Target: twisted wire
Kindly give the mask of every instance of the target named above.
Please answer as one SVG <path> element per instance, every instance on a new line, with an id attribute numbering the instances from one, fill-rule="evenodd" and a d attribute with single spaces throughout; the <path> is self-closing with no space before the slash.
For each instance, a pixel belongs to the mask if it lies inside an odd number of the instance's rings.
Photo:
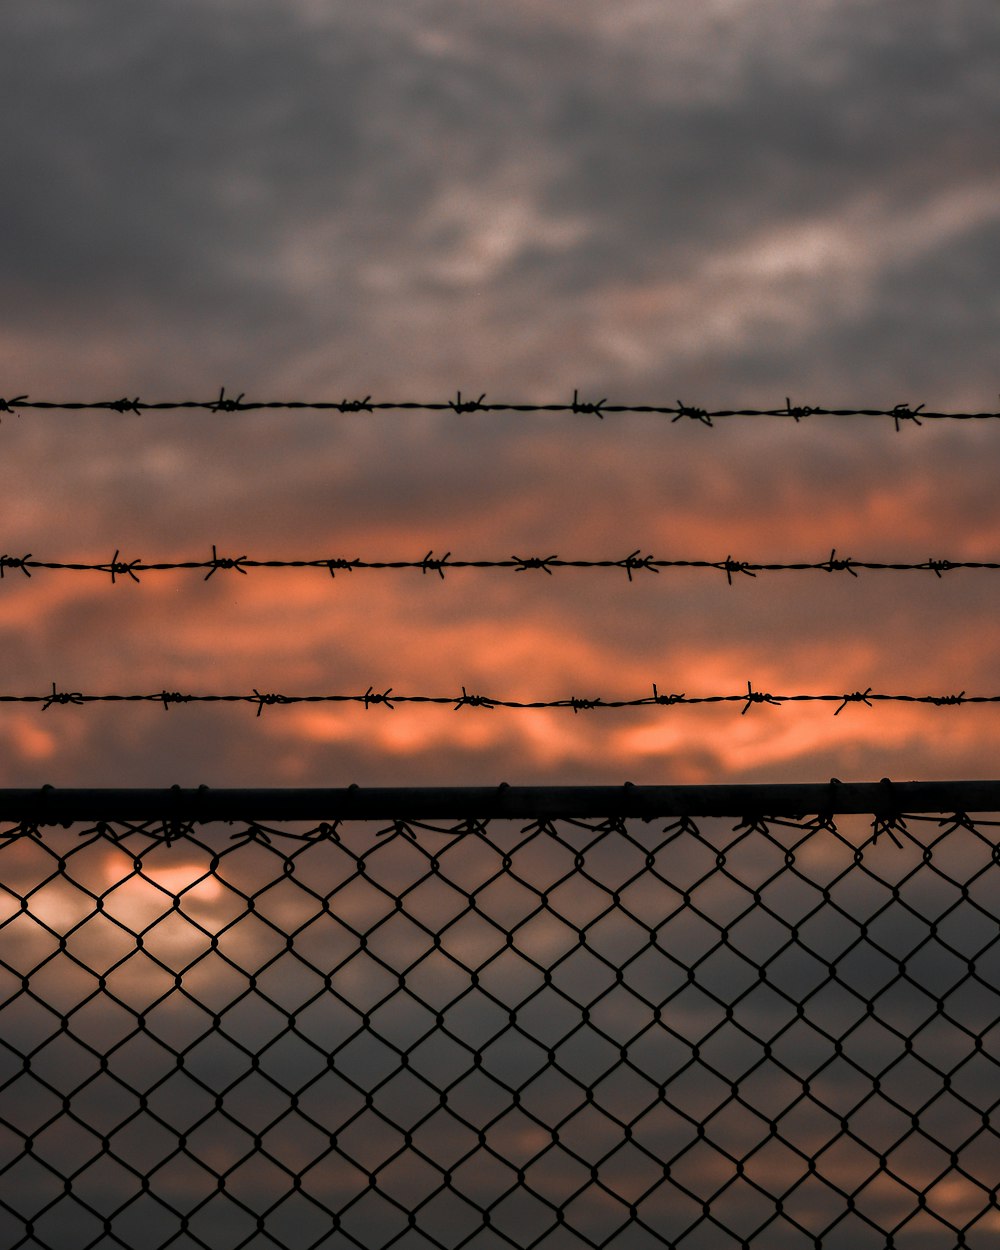
<path id="1" fill-rule="evenodd" d="M 746 693 L 689 696 L 683 693 L 660 693 L 654 682 L 651 695 L 627 699 L 611 699 L 598 696 L 524 700 L 502 699 L 462 690 L 460 695 L 397 694 L 391 686 L 381 691 L 371 686 L 363 693 L 284 694 L 253 689 L 251 693 L 188 693 L 164 689 L 158 692 L 93 694 L 59 689 L 54 681 L 50 693 L 21 695 L 0 694 L 0 703 L 40 704 L 43 712 L 55 705 L 82 705 L 94 703 L 157 703 L 169 711 L 171 705 L 193 703 L 242 703 L 256 706 L 258 718 L 265 707 L 307 703 L 360 704 L 366 710 L 379 704 L 392 711 L 398 703 L 451 706 L 456 711 L 464 708 L 529 710 L 548 709 L 570 709 L 575 713 L 600 709 L 626 709 L 650 706 L 703 705 L 725 703 L 742 704 L 741 713 L 745 715 L 754 705 L 816 702 L 837 703 L 834 715 L 839 715 L 849 704 L 904 703 L 944 706 L 1000 703 L 1000 694 L 970 695 L 963 691 L 956 694 L 929 695 L 878 693 L 869 688 L 841 693 L 810 693 L 776 694 L 755 690 L 748 680 Z"/>
<path id="2" fill-rule="evenodd" d="M 431 549 L 420 559 L 378 560 L 338 557 L 257 559 L 246 555 L 220 556 L 214 543 L 211 558 L 186 560 L 146 562 L 140 558 L 122 559 L 120 547 L 107 562 L 37 560 L 31 552 L 19 557 L 6 553 L 0 555 L 0 581 L 8 572 L 19 571 L 30 579 L 32 570 L 94 572 L 110 576 L 112 585 L 122 578 L 140 583 L 139 573 L 171 571 L 207 571 L 203 580 L 208 581 L 220 569 L 246 575 L 247 569 L 323 569 L 334 579 L 338 572 L 419 570 L 424 575 L 431 573 L 444 580 L 446 571 L 467 569 L 486 570 L 538 571 L 551 575 L 554 569 L 622 569 L 631 583 L 637 573 L 685 569 L 722 571 L 731 586 L 736 575 L 754 577 L 761 572 L 845 572 L 857 578 L 859 572 L 929 572 L 940 578 L 946 572 L 959 570 L 1000 571 L 1000 561 L 976 561 L 929 557 L 923 561 L 871 561 L 838 556 L 835 547 L 824 561 L 762 562 L 741 560 L 728 555 L 722 560 L 692 559 L 659 559 L 650 554 L 642 555 L 640 547 L 620 559 L 566 559 L 554 554 L 478 559 L 453 558 L 450 550 L 437 557 Z"/>
<path id="3" fill-rule="evenodd" d="M 569 413 L 603 418 L 612 414 L 649 414 L 669 416 L 672 422 L 691 421 L 711 428 L 715 420 L 737 417 L 771 417 L 792 419 L 796 424 L 811 416 L 891 418 L 897 433 L 903 426 L 938 420 L 1000 420 L 1000 411 L 961 412 L 927 411 L 924 403 L 914 406 L 907 400 L 887 408 L 829 408 L 821 405 L 793 404 L 787 395 L 783 406 L 763 409 L 750 407 L 711 410 L 703 406 L 678 400 L 673 404 L 634 404 L 609 401 L 607 397 L 584 400 L 575 388 L 571 401 L 543 403 L 531 402 L 488 402 L 484 392 L 476 398 L 463 398 L 461 390 L 456 390 L 455 398 L 435 401 L 399 400 L 374 400 L 370 393 L 361 398 L 333 400 L 249 400 L 243 392 L 230 396 L 222 386 L 217 397 L 210 400 L 180 400 L 144 401 L 139 396 L 93 401 L 31 400 L 26 393 L 0 399 L 0 413 L 17 414 L 22 410 L 107 411 L 123 415 L 178 410 L 198 410 L 224 414 L 269 410 L 307 410 L 357 414 L 381 411 L 439 411 L 465 415 L 475 413 Z"/>

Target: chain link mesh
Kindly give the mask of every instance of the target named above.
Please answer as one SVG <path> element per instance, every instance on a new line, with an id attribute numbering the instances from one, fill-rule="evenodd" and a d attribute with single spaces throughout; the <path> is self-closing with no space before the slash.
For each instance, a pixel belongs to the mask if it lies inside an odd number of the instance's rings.
<path id="1" fill-rule="evenodd" d="M 872 828 L 870 818 L 819 820 L 580 821 L 285 825 L 14 827 L 0 842 L 0 1241 L 12 1247 L 289 1247 L 516 1247 L 698 1250 L 995 1246 L 998 1238 L 996 1105 L 1000 1097 L 1000 978 L 995 821 L 914 816 Z"/>

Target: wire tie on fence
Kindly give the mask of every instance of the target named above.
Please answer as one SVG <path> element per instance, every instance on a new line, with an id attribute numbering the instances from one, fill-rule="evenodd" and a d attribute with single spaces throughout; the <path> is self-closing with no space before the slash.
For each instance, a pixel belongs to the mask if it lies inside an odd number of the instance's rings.
<path id="1" fill-rule="evenodd" d="M 182 703 L 190 701 L 192 696 L 188 694 L 184 694 L 180 692 L 168 692 L 165 688 L 157 698 L 162 701 L 165 711 L 169 711 L 169 705 L 172 703 Z"/>
<path id="2" fill-rule="evenodd" d="M 868 687 L 864 692 L 858 691 L 843 696 L 843 701 L 834 712 L 835 716 L 839 715 L 849 703 L 857 702 L 862 703 L 869 707 L 873 706 L 867 697 L 871 692 L 872 687 Z"/>
<path id="3" fill-rule="evenodd" d="M 693 836 L 699 839 L 701 838 L 701 831 L 693 819 L 688 815 L 684 815 L 662 829 L 664 833 L 670 834 L 674 837 L 685 835 Z"/>
<path id="4" fill-rule="evenodd" d="M 854 567 L 854 562 L 852 558 L 837 558 L 835 547 L 831 552 L 829 559 L 822 567 L 828 572 L 841 571 L 846 571 L 856 578 L 859 577 Z"/>
<path id="5" fill-rule="evenodd" d="M 340 842 L 339 827 L 342 822 L 338 817 L 331 822 L 322 822 L 314 829 L 306 832 L 305 836 L 307 840 L 312 841 L 331 839 L 338 843 Z"/>
<path id="6" fill-rule="evenodd" d="M 30 578 L 31 574 L 26 566 L 26 562 L 31 558 L 31 553 L 28 553 L 24 556 L 19 558 L 7 555 L 0 556 L 0 580 L 2 580 L 6 569 L 10 569 L 19 568 L 25 576 Z"/>
<path id="7" fill-rule="evenodd" d="M 653 692 L 652 701 L 654 704 L 667 705 L 671 705 L 684 702 L 686 697 L 683 693 L 679 694 L 660 695 L 655 682 L 652 686 Z"/>
<path id="8" fill-rule="evenodd" d="M 383 837 L 381 836 L 390 835 L 390 837 L 401 836 L 413 843 L 416 843 L 416 836 L 414 831 L 406 821 L 400 819 L 396 819 L 388 826 L 376 831 L 376 836 Z"/>
<path id="9" fill-rule="evenodd" d="M 194 823 L 190 821 L 185 821 L 177 817 L 167 817 L 161 822 L 160 831 L 163 843 L 168 846 L 178 839 L 194 836 Z"/>
<path id="10" fill-rule="evenodd" d="M 140 400 L 138 396 L 131 400 L 126 397 L 110 402 L 106 406 L 111 410 L 123 414 L 127 412 L 131 412 L 141 416 Z"/>
<path id="11" fill-rule="evenodd" d="M 370 394 L 361 400 L 348 400 L 345 398 L 336 406 L 341 413 L 362 411 L 369 412 L 373 412 Z"/>
<path id="12" fill-rule="evenodd" d="M 573 697 L 569 700 L 569 704 L 573 709 L 575 715 L 581 710 L 590 710 L 604 705 L 600 698 L 590 699 Z"/>
<path id="13" fill-rule="evenodd" d="M 959 705 L 964 702 L 965 690 L 956 695 L 936 696 L 929 696 L 927 701 L 936 706 Z"/>
<path id="14" fill-rule="evenodd" d="M 491 711 L 496 701 L 486 696 L 476 695 L 469 695 L 464 685 L 462 687 L 462 695 L 455 700 L 454 711 L 464 706 L 477 707 L 485 707 Z"/>
<path id="15" fill-rule="evenodd" d="M 944 833 L 951 833 L 960 828 L 962 828 L 974 834 L 978 832 L 976 824 L 965 811 L 957 811 L 950 817 L 942 817 L 938 822 L 939 827 L 948 826 Z"/>
<path id="16" fill-rule="evenodd" d="M 515 571 L 526 571 L 530 569 L 540 569 L 552 576 L 552 571 L 549 565 L 554 561 L 558 559 L 558 555 L 551 555 L 545 558 L 537 557 L 533 557 L 523 558 L 513 554 L 512 559 L 518 562 Z"/>
<path id="17" fill-rule="evenodd" d="M 639 557 L 639 549 L 637 549 L 617 563 L 627 571 L 628 581 L 633 582 L 632 572 L 637 570 L 644 569 L 658 575 L 660 571 L 654 564 L 654 557 L 650 554 L 644 557 Z"/>
<path id="18" fill-rule="evenodd" d="M 900 422 L 904 420 L 912 421 L 918 426 L 922 425 L 917 416 L 918 413 L 926 406 L 922 403 L 915 409 L 911 409 L 909 403 L 901 403 L 894 406 L 891 413 L 894 421 L 896 431 L 899 432 L 900 428 Z"/>
<path id="19" fill-rule="evenodd" d="M 395 710 L 390 698 L 392 687 L 388 688 L 384 693 L 377 693 L 373 691 L 373 687 L 370 686 L 363 697 L 364 706 L 366 710 L 373 704 L 384 704 L 390 710 Z"/>
<path id="20" fill-rule="evenodd" d="M 460 389 L 457 393 L 457 400 L 449 401 L 449 405 L 455 413 L 460 414 L 469 413 L 483 410 L 483 402 L 486 393 L 482 393 L 477 400 L 462 400 Z"/>
<path id="21" fill-rule="evenodd" d="M 779 700 L 772 695 L 767 693 L 757 692 L 752 689 L 752 684 L 748 680 L 748 692 L 745 704 L 740 714 L 744 716 L 754 703 L 769 703 L 775 705 L 779 705 Z"/>
<path id="22" fill-rule="evenodd" d="M 786 396 L 786 415 L 793 417 L 797 424 L 802 419 L 810 416 L 817 412 L 819 408 L 807 406 L 792 406 L 789 397 Z"/>
<path id="23" fill-rule="evenodd" d="M 215 543 L 212 545 L 212 552 L 211 567 L 204 580 L 210 579 L 218 569 L 232 569 L 246 576 L 246 571 L 242 566 L 248 557 L 244 555 L 237 558 L 222 557 L 218 556 Z"/>
<path id="24" fill-rule="evenodd" d="M 353 571 L 353 568 L 359 561 L 357 557 L 353 562 L 344 558 L 331 558 L 326 561 L 326 565 L 332 578 L 335 578 L 335 570 L 340 570 Z"/>
<path id="25" fill-rule="evenodd" d="M 593 831 L 606 834 L 612 834 L 628 836 L 628 830 L 625 817 L 619 815 L 617 816 L 609 816 L 599 821 L 593 827 Z M 623 783 L 629 785 L 633 783 Z"/>
<path id="26" fill-rule="evenodd" d="M 934 572 L 937 577 L 941 578 L 942 572 L 951 570 L 957 567 L 954 563 L 947 559 L 937 560 L 932 558 L 927 561 L 926 567 Z"/>
<path id="27" fill-rule="evenodd" d="M 603 414 L 602 410 L 603 406 L 607 401 L 607 397 L 604 397 L 598 401 L 580 401 L 578 394 L 578 390 L 574 389 L 573 399 L 571 409 L 574 414 L 592 414 L 603 420 Z"/>
<path id="28" fill-rule="evenodd" d="M 41 710 L 44 711 L 54 704 L 66 705 L 69 704 L 84 704 L 84 698 L 81 692 L 59 692 L 54 681 L 52 687 L 52 694 L 48 696 L 42 706 Z"/>
<path id="29" fill-rule="evenodd" d="M 886 833 L 897 849 L 902 849 L 902 843 L 896 836 L 897 832 L 910 836 L 905 821 L 900 813 L 894 794 L 891 780 L 885 776 L 879 783 L 885 795 L 885 804 L 880 810 L 873 813 L 872 834 L 859 849 L 863 850 L 865 846 L 877 843 L 877 839 L 882 833 Z"/>
<path id="30" fill-rule="evenodd" d="M 241 402 L 246 394 L 242 392 L 235 399 L 226 397 L 224 387 L 221 387 L 218 399 L 210 404 L 209 408 L 213 413 L 224 412 L 234 412 L 243 410 L 244 407 Z"/>
<path id="31" fill-rule="evenodd" d="M 706 409 L 699 407 L 686 405 L 678 399 L 677 401 L 678 407 L 675 415 L 672 419 L 672 423 L 676 422 L 682 418 L 685 417 L 695 420 L 712 428 L 712 420 Z"/>
<path id="32" fill-rule="evenodd" d="M 901 815 L 894 813 L 876 814 L 872 821 L 872 834 L 861 846 L 862 851 L 866 846 L 877 844 L 877 840 L 882 833 L 886 833 L 897 849 L 902 849 L 902 843 L 896 835 L 897 831 L 909 837 L 909 832 L 904 819 Z"/>
<path id="33" fill-rule="evenodd" d="M 255 697 L 252 701 L 257 703 L 257 710 L 256 717 L 260 716 L 264 706 L 271 706 L 277 704 L 286 704 L 294 701 L 287 696 L 276 693 L 261 693 L 255 687 L 253 693 Z"/>
<path id="34" fill-rule="evenodd" d="M 13 414 L 20 416 L 16 411 L 16 407 L 28 400 L 28 395 L 21 395 L 8 400 L 0 397 L 0 412 Z"/>
<path id="35" fill-rule="evenodd" d="M 230 841 L 237 842 L 241 847 L 253 842 L 268 846 L 272 845 L 271 839 L 266 831 L 255 822 L 246 822 L 244 827 L 230 834 Z"/>
<path id="36" fill-rule="evenodd" d="M 735 573 L 743 574 L 752 577 L 756 577 L 756 573 L 751 570 L 748 562 L 733 560 L 728 554 L 724 562 L 719 567 L 726 571 L 728 585 L 732 585 L 732 575 Z"/>
<path id="37" fill-rule="evenodd" d="M 737 832 L 743 831 L 747 834 L 754 833 L 768 835 L 770 832 L 766 817 L 750 816 L 744 816 L 744 818 L 734 825 L 732 831 Z"/>
<path id="38" fill-rule="evenodd" d="M 558 840 L 560 836 L 553 819 L 549 817 L 541 817 L 521 827 L 520 832 L 531 837 L 551 837 Z"/>
<path id="39" fill-rule="evenodd" d="M 450 550 L 442 558 L 435 558 L 432 551 L 429 550 L 421 562 L 421 570 L 423 575 L 429 571 L 438 573 L 439 577 L 444 581 L 444 567 L 451 554 Z"/>
<path id="40" fill-rule="evenodd" d="M 141 582 L 134 570 L 141 562 L 141 557 L 130 562 L 118 561 L 120 552 L 117 548 L 111 561 L 105 565 L 99 566 L 99 571 L 105 571 L 110 573 L 112 585 L 116 583 L 116 576 L 127 576 L 137 583 Z"/>

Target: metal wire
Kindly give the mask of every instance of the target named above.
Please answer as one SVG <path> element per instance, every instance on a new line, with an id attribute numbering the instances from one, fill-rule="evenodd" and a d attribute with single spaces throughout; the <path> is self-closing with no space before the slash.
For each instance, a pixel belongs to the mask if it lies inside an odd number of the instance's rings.
<path id="1" fill-rule="evenodd" d="M 305 401 L 268 401 L 246 400 L 243 392 L 228 397 L 224 386 L 215 400 L 143 401 L 137 396 L 101 401 L 66 401 L 32 400 L 24 394 L 0 400 L 0 413 L 18 414 L 22 410 L 106 411 L 129 415 L 172 410 L 205 410 L 219 415 L 262 410 L 311 410 L 353 414 L 395 410 L 447 411 L 462 415 L 480 412 L 529 414 L 546 413 L 570 413 L 603 418 L 610 414 L 640 413 L 670 416 L 672 422 L 691 420 L 711 428 L 715 420 L 736 417 L 774 417 L 791 419 L 797 424 L 807 417 L 841 417 L 854 416 L 891 418 L 898 433 L 903 425 L 920 425 L 926 420 L 1000 420 L 1000 412 L 953 412 L 925 411 L 925 405 L 900 402 L 889 409 L 867 408 L 827 408 L 820 405 L 794 405 L 787 396 L 784 406 L 769 409 L 749 408 L 712 410 L 678 400 L 675 405 L 630 404 L 609 402 L 606 396 L 598 400 L 581 400 L 576 389 L 570 402 L 536 403 L 487 402 L 485 392 L 470 400 L 458 390 L 455 398 L 443 401 L 417 401 L 373 400 L 371 395 L 353 399 Z"/>
<path id="2" fill-rule="evenodd" d="M 187 693 L 165 689 L 152 693 L 98 694 L 59 690 L 54 681 L 51 693 L 22 695 L 0 693 L 0 703 L 39 703 L 43 712 L 55 705 L 82 705 L 94 703 L 144 702 L 161 704 L 167 712 L 172 705 L 192 703 L 244 703 L 256 706 L 258 718 L 265 707 L 305 703 L 360 704 L 367 710 L 377 704 L 394 711 L 396 704 L 450 705 L 456 711 L 464 708 L 497 709 L 570 709 L 575 713 L 600 709 L 619 709 L 652 706 L 698 705 L 740 702 L 744 716 L 756 704 L 780 705 L 785 703 L 832 702 L 838 705 L 833 714 L 838 715 L 850 704 L 863 704 L 870 707 L 877 702 L 911 703 L 938 706 L 1000 703 L 1000 694 L 984 695 L 957 694 L 927 695 L 878 693 L 870 688 L 843 693 L 773 694 L 755 690 L 749 680 L 746 693 L 691 696 L 681 693 L 661 694 L 653 682 L 651 695 L 628 699 L 574 696 L 545 700 L 514 700 L 469 693 L 463 685 L 461 695 L 410 695 L 394 693 L 392 686 L 380 692 L 371 687 L 361 694 L 286 694 L 254 690 L 250 693 Z"/>
<path id="3" fill-rule="evenodd" d="M 283 569 L 316 568 L 326 570 L 333 579 L 338 572 L 419 570 L 423 575 L 431 573 L 444 580 L 446 571 L 467 569 L 528 571 L 537 570 L 552 576 L 553 569 L 622 569 L 631 583 L 636 573 L 647 571 L 656 574 L 665 569 L 705 569 L 723 572 L 731 586 L 735 575 L 754 577 L 760 572 L 789 571 L 845 572 L 857 578 L 859 571 L 925 571 L 941 578 L 945 572 L 957 570 L 1000 571 L 1000 561 L 957 561 L 933 558 L 920 562 L 876 562 L 837 556 L 835 547 L 826 560 L 820 562 L 766 563 L 738 560 L 729 555 L 718 561 L 695 559 L 656 559 L 652 554 L 642 555 L 640 547 L 621 559 L 563 559 L 555 555 L 481 559 L 453 558 L 451 551 L 436 557 L 432 549 L 418 560 L 369 560 L 339 557 L 276 559 L 262 560 L 246 556 L 220 556 L 214 543 L 210 559 L 148 562 L 138 559 L 121 559 L 120 547 L 106 562 L 66 562 L 35 559 L 31 552 L 22 556 L 0 555 L 0 581 L 8 571 L 17 570 L 30 579 L 32 569 L 96 572 L 109 576 L 112 584 L 123 578 L 139 584 L 139 574 L 152 571 L 207 570 L 205 582 L 222 569 L 245 575 L 252 568 Z"/>
<path id="4" fill-rule="evenodd" d="M 119 821 L 61 829 L 15 826 L 0 843 L 0 1235 L 11 1248 L 168 1247 L 471 1247 L 776 1250 L 938 1246 L 993 1247 L 996 1239 L 1000 1005 L 997 819 L 909 814 L 854 824 L 852 818 L 645 821 L 486 821 L 472 811 L 459 823 L 335 821 L 285 829 L 250 820 L 219 828 Z"/>

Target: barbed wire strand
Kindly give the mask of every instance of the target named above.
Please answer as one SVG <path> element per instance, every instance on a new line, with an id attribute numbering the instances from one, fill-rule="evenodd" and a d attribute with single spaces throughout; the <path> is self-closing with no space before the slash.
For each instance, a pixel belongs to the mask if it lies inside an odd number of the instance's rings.
<path id="1" fill-rule="evenodd" d="M 826 560 L 813 562 L 758 562 L 735 559 L 729 554 L 722 560 L 688 559 L 656 559 L 652 554 L 642 555 L 640 547 L 621 559 L 564 559 L 555 555 L 481 559 L 453 558 L 450 551 L 435 557 L 433 549 L 417 560 L 372 560 L 338 557 L 271 559 L 220 556 L 214 543 L 210 559 L 146 562 L 140 559 L 123 560 L 118 547 L 109 561 L 100 562 L 36 560 L 30 552 L 22 556 L 0 555 L 0 581 L 8 571 L 18 570 L 30 579 L 32 570 L 97 572 L 109 576 L 113 585 L 121 578 L 139 583 L 139 573 L 183 570 L 208 571 L 203 580 L 208 581 L 219 569 L 245 574 L 248 569 L 324 569 L 335 579 L 337 572 L 419 570 L 422 574 L 433 573 L 443 580 L 446 570 L 476 569 L 487 570 L 540 571 L 551 575 L 554 569 L 623 569 L 631 583 L 634 573 L 677 569 L 708 569 L 725 573 L 730 586 L 737 575 L 754 577 L 761 572 L 845 572 L 857 578 L 859 571 L 925 571 L 940 576 L 953 570 L 1000 571 L 999 561 L 973 561 L 929 558 L 921 562 L 857 560 L 851 557 L 838 557 L 834 548 Z"/>
<path id="2" fill-rule="evenodd" d="M 164 690 L 151 693 L 108 694 L 88 694 L 76 691 L 60 691 L 54 681 L 51 693 L 26 695 L 0 694 L 0 703 L 41 704 L 44 712 L 54 705 L 81 705 L 95 703 L 147 702 L 161 704 L 167 712 L 172 705 L 190 703 L 243 703 L 257 706 L 258 717 L 266 706 L 308 703 L 350 703 L 363 705 L 366 710 L 380 704 L 393 711 L 396 704 L 450 705 L 454 710 L 470 707 L 488 709 L 571 709 L 574 713 L 599 709 L 621 709 L 648 706 L 699 705 L 726 703 L 742 703 L 741 714 L 746 714 L 754 704 L 780 705 L 785 703 L 834 702 L 838 704 L 833 715 L 838 715 L 850 704 L 862 703 L 869 707 L 878 702 L 910 703 L 943 706 L 1000 703 L 1000 695 L 969 695 L 964 691 L 957 694 L 927 695 L 874 693 L 871 688 L 844 693 L 794 694 L 774 694 L 757 691 L 748 680 L 746 693 L 691 696 L 681 693 L 661 694 L 653 682 L 651 695 L 629 699 L 608 699 L 601 696 L 527 700 L 500 699 L 468 692 L 463 685 L 461 695 L 406 695 L 394 693 L 392 686 L 378 692 L 371 685 L 363 694 L 326 694 L 292 695 L 253 689 L 252 693 L 201 694 Z"/>
<path id="3" fill-rule="evenodd" d="M 308 410 L 355 414 L 382 411 L 448 411 L 461 415 L 476 413 L 569 413 L 602 418 L 612 414 L 649 414 L 669 416 L 673 422 L 692 420 L 710 428 L 715 420 L 737 417 L 785 417 L 797 423 L 808 417 L 879 417 L 892 419 L 898 433 L 904 424 L 920 425 L 926 420 L 1000 420 L 1000 412 L 958 412 L 926 411 L 923 402 L 915 407 L 908 401 L 895 404 L 892 408 L 828 408 L 821 405 L 794 405 L 786 395 L 784 406 L 766 409 L 748 407 L 712 410 L 677 399 L 675 404 L 635 404 L 612 402 L 606 397 L 596 400 L 583 400 L 576 389 L 570 402 L 535 403 L 488 402 L 484 392 L 476 398 L 463 398 L 461 390 L 456 390 L 455 398 L 441 401 L 374 400 L 370 394 L 354 399 L 302 401 L 263 401 L 246 399 L 244 391 L 230 397 L 223 386 L 213 400 L 145 401 L 138 396 L 96 401 L 69 401 L 31 400 L 27 393 L 0 399 L 0 413 L 16 415 L 22 410 L 107 411 L 124 415 L 175 410 L 203 410 L 214 414 L 274 410 Z"/>

